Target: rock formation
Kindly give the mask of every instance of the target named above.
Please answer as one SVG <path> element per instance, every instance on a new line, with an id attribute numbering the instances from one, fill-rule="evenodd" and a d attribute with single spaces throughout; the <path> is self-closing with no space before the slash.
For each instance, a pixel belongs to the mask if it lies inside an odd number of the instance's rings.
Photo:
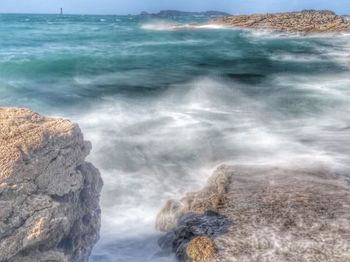
<path id="1" fill-rule="evenodd" d="M 209 22 L 212 24 L 216 24 L 241 28 L 255 28 L 270 29 L 282 31 L 305 33 L 326 33 L 333 32 L 350 31 L 350 22 L 346 17 L 337 15 L 330 11 L 325 11 L 306 10 L 299 12 L 290 12 L 286 13 L 264 14 L 243 15 L 233 16 L 227 16 L 214 19 Z"/>
<path id="2" fill-rule="evenodd" d="M 102 186 L 102 182 L 99 172 L 92 164 L 85 162 L 85 158 L 89 153 L 91 146 L 89 142 L 84 141 L 83 136 L 78 126 L 66 120 L 43 117 L 26 109 L 0 108 L 0 261 L 13 262 L 74 262 L 80 262 L 87 261 L 92 248 L 98 239 L 100 224 L 99 194 Z"/>
<path id="3" fill-rule="evenodd" d="M 349 177 L 334 173 L 326 168 L 279 168 L 271 166 L 248 166 L 220 166 L 210 179 L 208 185 L 200 191 L 189 194 L 179 201 L 168 202 L 159 214 L 157 222 L 158 228 L 168 232 L 159 241 L 160 246 L 166 251 L 174 251 L 180 261 L 243 262 L 307 261 L 312 262 L 343 262 L 350 261 L 350 192 Z"/>

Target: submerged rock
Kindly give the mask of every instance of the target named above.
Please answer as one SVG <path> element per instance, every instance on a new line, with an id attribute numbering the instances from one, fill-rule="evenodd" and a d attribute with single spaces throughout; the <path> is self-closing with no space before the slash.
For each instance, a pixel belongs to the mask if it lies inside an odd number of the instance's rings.
<path id="1" fill-rule="evenodd" d="M 210 21 L 211 24 L 215 24 L 224 25 L 232 27 L 245 28 L 258 28 L 305 33 L 324 33 L 333 32 L 350 31 L 350 21 L 346 17 L 337 15 L 331 11 L 325 10 L 318 11 L 316 10 L 305 10 L 300 12 L 293 12 L 269 14 L 260 14 L 246 15 L 228 16 L 217 18 Z"/>
<path id="2" fill-rule="evenodd" d="M 209 238 L 213 238 L 221 234 L 226 233 L 231 222 L 228 218 L 216 212 L 224 201 L 224 194 L 227 193 L 227 187 L 229 183 L 230 172 L 226 172 L 226 167 L 223 166 L 216 171 L 214 176 L 209 180 L 207 186 L 200 191 L 187 194 L 184 198 L 179 201 L 169 200 L 157 216 L 156 226 L 159 230 L 167 232 L 164 236 L 160 238 L 158 242 L 160 247 L 166 252 L 174 252 L 179 261 L 186 261 L 191 260 L 191 256 L 187 252 L 189 243 L 194 239 L 201 236 Z M 192 255 L 196 252 L 193 245 L 191 249 Z"/>
<path id="3" fill-rule="evenodd" d="M 199 243 L 191 241 L 199 237 L 205 237 L 208 239 L 219 235 L 227 232 L 228 227 L 230 223 L 227 218 L 213 211 L 207 211 L 202 214 L 196 213 L 188 213 L 179 218 L 178 223 L 175 228 L 170 231 L 160 238 L 158 242 L 161 248 L 168 253 L 173 252 L 180 261 L 186 261 L 192 256 L 187 252 L 191 249 L 191 254 L 198 253 L 195 249 Z M 192 243 L 192 247 L 187 246 Z M 214 253 L 214 248 L 211 252 Z"/>
<path id="4" fill-rule="evenodd" d="M 17 262 L 62 261 L 73 262 L 87 261 L 93 246 L 98 239 L 100 224 L 99 194 L 102 186 L 102 182 L 99 172 L 92 164 L 85 162 L 85 158 L 89 153 L 91 146 L 89 142 L 84 141 L 83 136 L 78 126 L 66 120 L 43 117 L 26 109 L 0 108 L 0 261 Z"/>
<path id="5" fill-rule="evenodd" d="M 217 251 L 209 261 L 252 262 L 298 261 L 319 262 L 343 262 L 350 261 L 350 194 L 348 177 L 334 173 L 330 169 L 320 167 L 300 168 L 281 168 L 270 166 L 262 166 L 248 165 L 244 166 L 221 166 L 210 179 L 207 187 L 196 193 L 191 193 L 180 201 L 177 208 L 165 208 L 160 212 L 163 218 L 168 209 L 168 217 L 173 216 L 173 220 L 178 221 L 178 225 L 167 233 L 160 241 L 161 247 L 173 245 L 172 251 L 176 253 L 180 261 L 197 261 L 195 257 L 196 251 L 188 253 L 189 243 L 198 236 L 205 236 L 212 240 Z M 189 208 L 182 209 L 182 203 L 198 203 L 190 207 L 204 206 L 197 202 L 208 203 L 216 193 L 220 195 L 221 203 L 217 207 L 215 214 L 216 218 L 223 218 L 231 223 L 208 223 L 203 227 L 196 226 L 194 231 L 192 221 L 196 221 L 209 211 L 198 214 Z M 213 181 L 225 177 L 224 190 L 219 192 L 213 185 Z M 194 214 L 200 216 L 188 223 L 183 223 L 187 216 L 191 218 Z M 194 233 L 199 228 L 199 234 Z M 183 213 L 179 218 L 178 212 Z M 217 232 L 212 235 L 208 232 Z"/>

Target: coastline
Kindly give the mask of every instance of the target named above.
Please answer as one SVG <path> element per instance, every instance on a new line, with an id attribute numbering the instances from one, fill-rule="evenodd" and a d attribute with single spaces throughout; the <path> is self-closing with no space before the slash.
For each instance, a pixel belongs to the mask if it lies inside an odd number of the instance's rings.
<path id="1" fill-rule="evenodd" d="M 333 171 L 325 168 L 323 172 L 310 167 L 310 172 L 296 168 L 298 161 L 304 157 L 306 163 L 315 160 L 325 161 L 327 167 L 349 166 L 349 66 L 347 56 L 350 52 L 349 38 L 340 36 L 338 32 L 309 34 L 254 28 L 243 28 L 201 25 L 206 17 L 166 17 L 170 22 L 149 21 L 138 16 L 114 17 L 86 16 L 19 16 L 4 17 L 2 34 L 6 39 L 6 32 L 13 29 L 13 35 L 0 49 L 4 56 L 0 63 L 3 75 L 0 85 L 0 104 L 31 108 L 44 114 L 60 116 L 79 124 L 87 140 L 91 141 L 94 149 L 87 159 L 98 166 L 106 181 L 101 198 L 102 218 L 101 240 L 97 243 L 90 257 L 90 262 L 111 262 L 117 257 L 121 262 L 172 262 L 172 243 L 175 239 L 181 257 L 188 254 L 196 260 L 204 258 L 233 262 L 236 257 L 248 262 L 255 258 L 263 260 L 280 252 L 297 256 L 288 250 L 291 246 L 286 243 L 285 250 L 271 245 L 274 236 L 281 236 L 279 229 L 271 231 L 263 224 L 264 231 L 240 242 L 230 233 L 233 229 L 247 237 L 250 231 L 236 221 L 240 218 L 248 223 L 252 221 L 226 209 L 231 195 L 236 195 L 235 201 L 240 204 L 230 208 L 241 208 L 243 215 L 245 204 L 254 214 L 253 204 L 265 205 L 259 209 L 268 211 L 273 204 L 259 202 L 246 195 L 250 188 L 241 193 L 246 199 L 239 199 L 235 186 L 239 184 L 245 189 L 254 182 L 255 170 L 269 181 L 275 181 L 255 165 L 239 166 L 235 163 L 269 163 L 268 168 L 278 167 L 278 173 L 286 173 L 318 177 L 325 172 L 331 181 Z M 203 186 L 212 167 L 222 163 L 234 163 L 234 167 L 225 166 L 222 179 L 195 193 L 184 194 Z M 166 231 L 163 236 L 154 227 L 155 216 L 166 199 L 181 199 L 168 202 L 163 214 L 172 209 L 169 216 L 159 216 L 158 228 Z M 243 170 L 252 180 L 243 182 L 241 173 L 231 172 L 230 168 Z M 316 201 L 306 199 L 307 211 Z M 319 243 L 312 242 L 309 247 L 319 251 Z M 239 248 L 250 251 L 245 258 Z M 281 162 L 290 164 L 289 168 L 282 166 Z M 321 207 L 329 208 L 326 203 L 320 203 Z M 325 250 L 332 252 L 331 243 Z M 176 240 L 180 232 L 184 239 Z M 278 197 L 268 192 L 273 200 Z M 204 245 L 206 253 L 199 252 Z M 278 237 L 275 243 L 283 243 Z"/>
<path id="2" fill-rule="evenodd" d="M 325 10 L 304 10 L 300 12 L 275 13 L 269 14 L 258 14 L 246 15 L 228 16 L 216 18 L 209 21 L 209 24 L 216 25 L 221 25 L 234 28 L 268 29 L 277 31 L 286 32 L 308 34 L 333 33 L 346 32 L 350 32 L 350 21 L 343 16 L 337 15 L 331 11 Z"/>

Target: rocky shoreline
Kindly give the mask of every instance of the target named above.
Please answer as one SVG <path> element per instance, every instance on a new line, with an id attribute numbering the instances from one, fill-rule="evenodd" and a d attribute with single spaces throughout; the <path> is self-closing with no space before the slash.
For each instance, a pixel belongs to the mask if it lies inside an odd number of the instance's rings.
<path id="1" fill-rule="evenodd" d="M 216 18 L 209 21 L 210 24 L 221 25 L 230 27 L 260 29 L 269 29 L 273 30 L 308 34 L 321 33 L 333 33 L 346 31 L 350 31 L 350 20 L 346 17 L 337 15 L 331 11 L 325 10 L 318 11 L 316 10 L 306 10 L 299 12 L 276 13 L 272 14 L 258 14 L 246 15 L 228 16 Z"/>
<path id="2" fill-rule="evenodd" d="M 79 127 L 67 120 L 44 117 L 25 109 L 9 108 L 0 108 L 0 261 L 13 262 L 87 262 L 93 245 L 98 241 L 100 225 L 100 216 L 99 197 L 102 186 L 102 181 L 99 171 L 91 164 L 84 160 L 91 150 L 91 144 L 84 139 Z"/>
<path id="3" fill-rule="evenodd" d="M 181 201 L 170 200 L 160 212 L 157 219 L 157 228 L 167 233 L 158 242 L 165 252 L 174 252 L 180 261 L 245 262 L 305 261 L 312 262 L 343 262 L 350 261 L 350 199 L 349 182 L 346 178 L 320 166 L 307 168 L 282 168 L 262 165 L 253 166 L 221 166 L 213 174 L 206 187 L 197 192 L 187 194 Z"/>

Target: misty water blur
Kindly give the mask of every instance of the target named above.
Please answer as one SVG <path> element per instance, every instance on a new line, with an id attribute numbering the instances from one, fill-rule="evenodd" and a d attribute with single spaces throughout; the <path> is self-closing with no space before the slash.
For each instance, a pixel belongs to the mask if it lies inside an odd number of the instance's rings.
<path id="1" fill-rule="evenodd" d="M 266 163 L 278 165 L 299 165 L 304 162 L 321 162 L 333 168 L 347 169 L 349 164 L 350 96 L 349 60 L 350 48 L 350 36 L 342 35 L 335 37 L 301 37 L 262 31 L 236 30 L 206 26 L 204 17 L 170 18 L 161 22 L 133 16 L 90 16 L 0 15 L 0 105 L 29 107 L 43 114 L 67 117 L 80 124 L 86 138 L 92 142 L 94 148 L 89 158 L 101 171 L 105 184 L 102 195 L 102 222 L 101 239 L 94 250 L 90 260 L 102 262 L 173 261 L 171 257 L 158 256 L 157 240 L 160 235 L 154 228 L 155 215 L 168 198 L 178 198 L 186 192 L 200 188 L 216 166 L 222 163 Z"/>

